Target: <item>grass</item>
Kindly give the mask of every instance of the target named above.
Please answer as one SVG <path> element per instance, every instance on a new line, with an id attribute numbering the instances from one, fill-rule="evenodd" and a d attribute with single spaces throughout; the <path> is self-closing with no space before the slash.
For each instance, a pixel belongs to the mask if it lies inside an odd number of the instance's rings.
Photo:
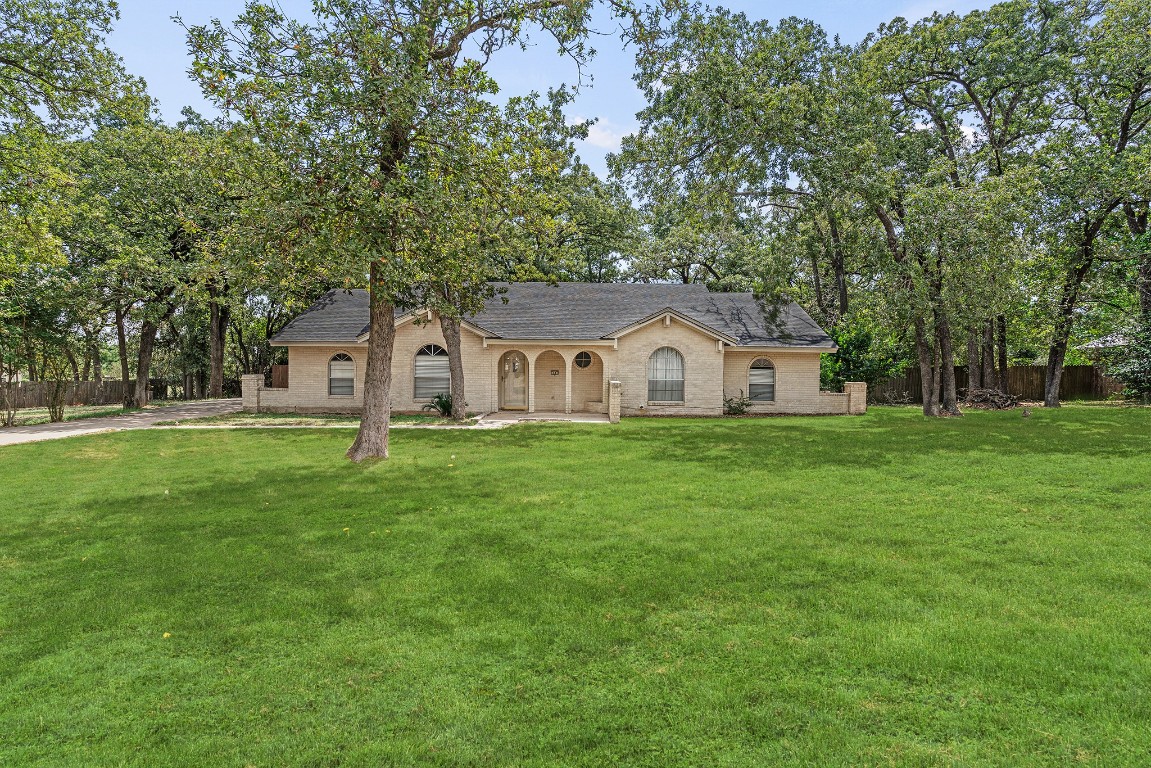
<path id="1" fill-rule="evenodd" d="M 188 419 L 156 422 L 158 426 L 339 426 L 358 427 L 361 417 L 357 414 L 332 414 L 254 413 L 242 412 Z M 395 424 L 444 425 L 457 423 L 450 419 L 426 414 L 405 414 L 393 413 L 390 421 Z"/>
<path id="2" fill-rule="evenodd" d="M 91 418 L 121 415 L 127 412 L 121 405 L 90 405 L 88 406 L 66 406 L 64 412 L 64 421 L 70 421 Z M 15 414 L 14 426 L 28 426 L 49 423 L 50 419 L 47 408 L 28 408 L 17 410 Z"/>
<path id="3" fill-rule="evenodd" d="M 342 459 L 353 430 L 144 431 L 0 448 L 0 765 L 328 766 L 433 765 L 842 766 L 1141 766 L 1151 753 L 1151 409 L 1098 409 L 970 414 L 962 419 L 926 421 L 911 409 L 885 408 L 860 418 L 732 420 L 626 420 L 618 427 L 536 424 L 495 431 L 397 430 L 392 460 L 358 467 Z"/>
<path id="4" fill-rule="evenodd" d="M 124 415 L 152 409 L 175 405 L 187 405 L 186 401 L 165 400 L 149 401 L 145 409 L 137 408 L 124 409 L 121 405 L 89 405 L 65 406 L 64 415 L 64 421 L 70 421 L 93 418 Z M 13 426 L 29 426 L 50 423 L 48 408 L 25 408 L 16 410 Z"/>

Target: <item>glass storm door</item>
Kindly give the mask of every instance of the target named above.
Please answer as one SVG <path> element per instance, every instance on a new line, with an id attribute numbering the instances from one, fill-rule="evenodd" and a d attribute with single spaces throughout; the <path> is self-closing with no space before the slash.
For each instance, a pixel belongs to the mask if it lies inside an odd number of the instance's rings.
<path id="1" fill-rule="evenodd" d="M 508 352 L 501 358 L 500 381 L 500 409 L 517 410 L 527 410 L 527 363 L 526 356 L 519 352 Z"/>

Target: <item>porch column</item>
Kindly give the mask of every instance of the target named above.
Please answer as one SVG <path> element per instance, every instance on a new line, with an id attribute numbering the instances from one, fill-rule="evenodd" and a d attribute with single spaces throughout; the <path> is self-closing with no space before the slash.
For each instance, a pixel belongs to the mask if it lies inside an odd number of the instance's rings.
<path id="1" fill-rule="evenodd" d="M 572 414 L 572 377 L 573 359 L 568 359 L 566 355 L 563 355 L 565 363 L 565 414 Z"/>
<path id="2" fill-rule="evenodd" d="M 527 413 L 535 413 L 534 397 L 535 393 L 534 381 L 535 361 L 534 357 L 525 353 L 527 361 Z"/>

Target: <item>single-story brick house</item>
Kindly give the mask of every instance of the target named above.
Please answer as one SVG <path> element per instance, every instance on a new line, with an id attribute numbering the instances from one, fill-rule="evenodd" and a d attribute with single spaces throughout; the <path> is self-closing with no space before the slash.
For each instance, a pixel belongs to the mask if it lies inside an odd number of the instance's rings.
<path id="1" fill-rule="evenodd" d="M 751 413 L 840 414 L 864 412 L 865 384 L 849 384 L 845 393 L 820 392 L 820 355 L 837 351 L 833 340 L 795 303 L 768 310 L 751 293 L 712 293 L 703 285 L 558 283 L 504 283 L 483 311 L 465 320 L 461 334 L 466 398 L 470 411 L 587 412 L 632 415 L 720 415 L 725 397 L 745 395 L 752 399 Z M 361 409 L 369 322 L 369 294 L 362 290 L 329 292 L 271 339 L 288 350 L 288 387 L 279 389 L 263 387 L 258 378 L 245 377 L 245 408 L 288 412 L 354 412 Z M 447 357 L 437 317 L 426 310 L 397 315 L 391 396 L 396 411 L 419 411 L 433 396 L 449 387 Z"/>

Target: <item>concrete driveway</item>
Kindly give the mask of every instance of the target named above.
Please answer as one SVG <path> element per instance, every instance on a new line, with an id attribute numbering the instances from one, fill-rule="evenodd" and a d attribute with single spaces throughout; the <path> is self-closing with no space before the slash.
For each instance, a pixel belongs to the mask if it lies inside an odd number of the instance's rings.
<path id="1" fill-rule="evenodd" d="M 102 432 L 149 428 L 159 421 L 179 420 L 226 414 L 240 411 L 242 406 L 241 398 L 232 398 L 189 403 L 152 409 L 121 415 L 77 420 L 67 422 L 18 427 L 0 428 L 0 446 L 55 439 Z"/>

